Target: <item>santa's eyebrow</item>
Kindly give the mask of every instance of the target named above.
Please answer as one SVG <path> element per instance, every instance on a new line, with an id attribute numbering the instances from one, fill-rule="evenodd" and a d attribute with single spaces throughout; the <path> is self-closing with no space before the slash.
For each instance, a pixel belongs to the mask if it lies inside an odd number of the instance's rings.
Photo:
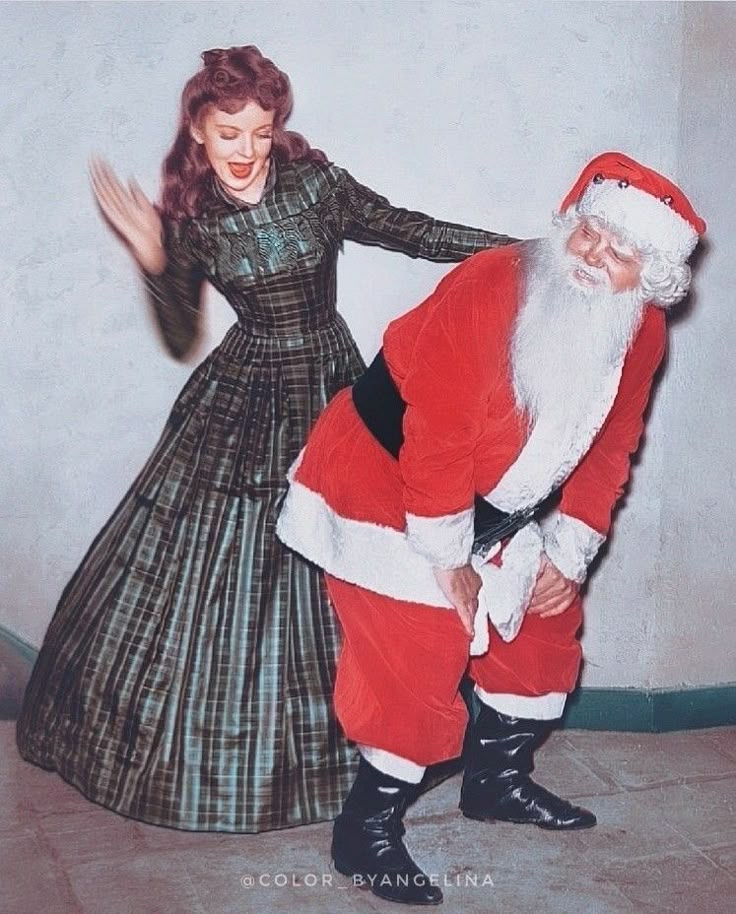
<path id="1" fill-rule="evenodd" d="M 611 241 L 610 246 L 615 253 L 621 256 L 635 258 L 638 254 L 638 250 L 633 246 L 612 242 Z"/>

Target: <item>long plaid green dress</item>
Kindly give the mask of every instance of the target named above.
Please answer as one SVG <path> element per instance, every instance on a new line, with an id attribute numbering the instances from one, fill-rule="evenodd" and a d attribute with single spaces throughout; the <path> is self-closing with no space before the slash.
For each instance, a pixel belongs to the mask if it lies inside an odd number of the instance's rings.
<path id="1" fill-rule="evenodd" d="M 506 243 L 507 237 L 450 224 L 392 206 L 335 166 L 305 162 L 273 164 L 263 199 L 255 207 L 237 203 L 215 186 L 205 216 L 174 227 L 167 241 L 169 265 L 163 276 L 146 280 L 168 347 L 176 353 L 195 329 L 201 285 L 205 279 L 225 295 L 239 317 L 222 342 L 194 371 L 175 403 L 158 445 L 63 593 L 33 672 L 16 734 L 23 757 L 58 773 L 92 800 L 130 817 L 175 828 L 253 832 L 329 819 L 337 814 L 355 772 L 356 750 L 342 738 L 330 707 L 339 634 L 318 570 L 279 543 L 274 530 L 290 467 L 319 412 L 336 392 L 353 381 L 363 368 L 361 356 L 336 306 L 336 260 L 344 238 L 438 261 L 458 261 L 479 249 Z"/>

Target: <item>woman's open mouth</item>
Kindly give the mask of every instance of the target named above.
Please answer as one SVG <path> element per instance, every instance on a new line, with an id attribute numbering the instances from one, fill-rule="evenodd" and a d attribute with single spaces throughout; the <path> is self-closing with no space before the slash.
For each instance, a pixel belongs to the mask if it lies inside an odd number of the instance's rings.
<path id="1" fill-rule="evenodd" d="M 232 174 L 235 178 L 242 179 L 248 177 L 252 171 L 253 163 L 234 163 L 231 162 L 227 164 Z"/>

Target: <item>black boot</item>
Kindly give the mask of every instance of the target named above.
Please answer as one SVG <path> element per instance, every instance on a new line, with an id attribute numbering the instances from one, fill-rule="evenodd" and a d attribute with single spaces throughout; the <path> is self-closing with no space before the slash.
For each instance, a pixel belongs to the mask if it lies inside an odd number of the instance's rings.
<path id="1" fill-rule="evenodd" d="M 353 877 L 356 884 L 369 886 L 374 894 L 386 900 L 411 904 L 435 905 L 442 902 L 443 896 L 439 887 L 431 885 L 429 879 L 412 859 L 401 838 L 405 832 L 402 819 L 407 806 L 417 793 L 417 786 L 382 773 L 361 757 L 357 777 L 334 826 L 331 853 L 337 870 L 344 875 Z"/>
<path id="2" fill-rule="evenodd" d="M 534 782 L 529 775 L 533 768 L 533 751 L 550 728 L 550 722 L 509 717 L 486 705 L 481 705 L 481 710 L 473 726 L 472 735 L 461 792 L 460 809 L 466 817 L 478 820 L 500 820 L 518 823 L 532 823 L 546 829 L 576 829 L 592 827 L 597 823 L 594 814 L 559 797 Z"/>

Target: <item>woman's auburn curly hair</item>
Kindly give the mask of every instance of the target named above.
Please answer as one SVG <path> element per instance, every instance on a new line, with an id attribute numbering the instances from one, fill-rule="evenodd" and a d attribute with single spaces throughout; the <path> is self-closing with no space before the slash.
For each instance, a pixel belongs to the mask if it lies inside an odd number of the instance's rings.
<path id="1" fill-rule="evenodd" d="M 215 49 L 202 52 L 204 66 L 186 84 L 182 92 L 178 130 L 171 148 L 163 162 L 163 182 L 160 207 L 162 214 L 170 220 L 179 221 L 201 215 L 212 173 L 205 149 L 192 138 L 191 127 L 200 124 L 204 115 L 213 108 L 232 113 L 238 112 L 249 102 L 254 102 L 267 111 L 274 111 L 272 155 L 282 162 L 297 160 L 328 161 L 324 153 L 311 147 L 307 140 L 298 133 L 286 130 L 284 126 L 292 110 L 293 99 L 289 77 L 254 46 L 250 45 L 224 49 Z"/>

